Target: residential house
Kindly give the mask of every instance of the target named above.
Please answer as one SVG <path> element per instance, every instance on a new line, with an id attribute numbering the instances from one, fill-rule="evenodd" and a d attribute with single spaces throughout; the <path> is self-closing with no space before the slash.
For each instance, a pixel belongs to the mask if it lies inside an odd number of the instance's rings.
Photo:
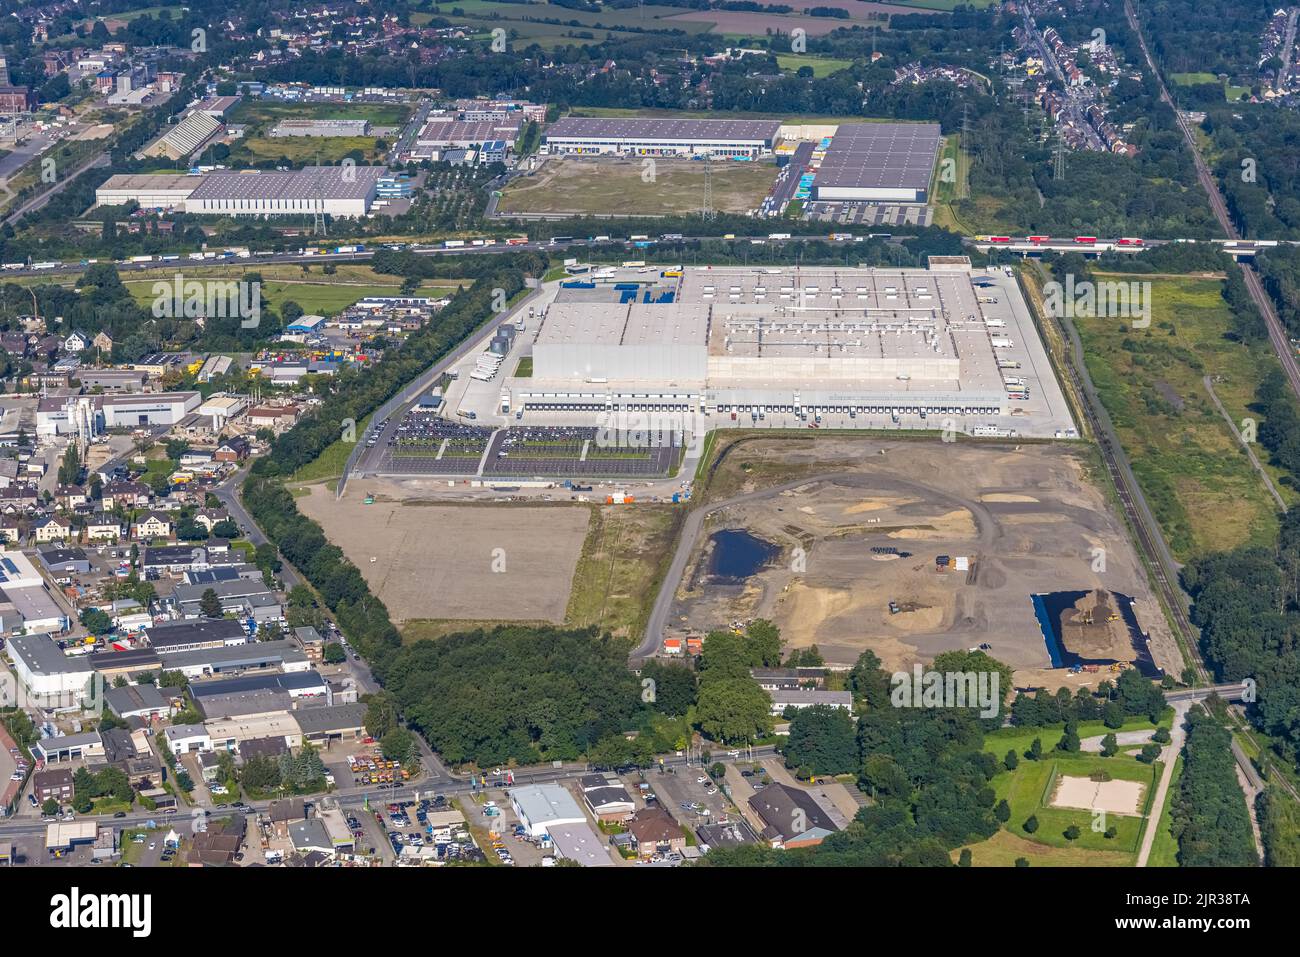
<path id="1" fill-rule="evenodd" d="M 58 505 L 69 512 L 86 505 L 88 501 L 88 496 L 83 486 L 72 484 L 57 486 L 54 494 L 54 498 Z"/>
<path id="2" fill-rule="evenodd" d="M 681 854 L 687 844 L 685 833 L 668 812 L 658 806 L 641 808 L 627 823 L 628 832 L 635 838 L 637 852 L 640 857 L 647 858 L 652 857 L 659 853 L 674 853 Z"/>
<path id="3" fill-rule="evenodd" d="M 37 545 L 71 540 L 72 524 L 67 520 L 56 516 L 50 516 L 37 520 L 32 527 L 32 539 Z"/>
<path id="4" fill-rule="evenodd" d="M 85 530 L 87 540 L 91 542 L 114 542 L 121 541 L 125 536 L 125 531 L 120 519 L 109 513 L 97 513 L 88 517 Z"/>
<path id="5" fill-rule="evenodd" d="M 102 354 L 106 354 L 112 352 L 114 342 L 112 336 L 106 331 L 101 331 L 94 336 L 92 343 L 93 347 Z"/>
<path id="6" fill-rule="evenodd" d="M 244 461 L 251 452 L 251 444 L 248 439 L 242 436 L 238 436 L 223 441 L 217 447 L 214 453 L 214 460 L 223 463 Z"/>
<path id="7" fill-rule="evenodd" d="M 92 341 L 91 337 L 82 331 L 75 330 L 62 340 L 62 346 L 68 353 L 78 353 L 90 347 Z"/>
<path id="8" fill-rule="evenodd" d="M 216 524 L 229 519 L 229 513 L 224 509 L 213 509 L 203 508 L 196 511 L 193 518 L 194 522 L 201 525 L 210 533 Z"/>
<path id="9" fill-rule="evenodd" d="M 291 826 L 306 820 L 305 803 L 303 797 L 294 797 L 272 801 L 267 812 L 267 817 L 273 832 L 277 837 L 283 838 L 288 837 Z"/>
<path id="10" fill-rule="evenodd" d="M 635 811 L 635 805 L 628 793 L 616 775 L 596 773 L 583 776 L 579 781 L 585 802 L 592 812 L 601 823 L 619 823 L 629 820 Z"/>
<path id="11" fill-rule="evenodd" d="M 21 538 L 21 523 L 17 517 L 7 515 L 0 518 L 0 544 L 9 545 L 17 545 Z"/>
<path id="12" fill-rule="evenodd" d="M 73 772 L 67 768 L 52 768 L 36 772 L 32 775 L 33 787 L 33 792 L 40 803 L 52 799 L 61 804 L 72 801 L 74 788 L 73 783 Z"/>
<path id="13" fill-rule="evenodd" d="M 144 542 L 158 538 L 170 538 L 172 534 L 172 524 L 169 517 L 159 512 L 151 510 L 138 518 L 132 527 L 133 537 Z"/>
<path id="14" fill-rule="evenodd" d="M 107 483 L 103 488 L 102 497 L 103 506 L 106 511 L 120 507 L 126 509 L 147 506 L 152 499 L 152 490 L 145 484 L 133 481 L 121 481 Z"/>

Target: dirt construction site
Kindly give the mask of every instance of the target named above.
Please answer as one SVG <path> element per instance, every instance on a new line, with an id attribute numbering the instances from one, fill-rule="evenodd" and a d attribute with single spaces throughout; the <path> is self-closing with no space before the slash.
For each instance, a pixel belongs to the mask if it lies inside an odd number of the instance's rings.
<path id="1" fill-rule="evenodd" d="M 1017 686 L 1096 686 L 1108 673 L 1072 673 L 1054 666 L 1031 599 L 1034 594 L 1108 589 L 1134 598 L 1134 614 L 1157 666 L 1177 671 L 1178 652 L 1120 520 L 1089 477 L 1085 449 L 1064 444 L 1009 445 L 821 437 L 809 442 L 756 438 L 729 449 L 717 471 L 712 501 L 726 503 L 707 518 L 668 617 L 670 634 L 699 634 L 761 616 L 778 624 L 788 649 L 817 645 L 828 664 L 849 665 L 870 648 L 889 670 L 901 670 L 950 650 L 990 645 L 990 654 L 1014 668 Z M 779 551 L 752 575 L 724 578 L 716 573 L 715 532 L 741 528 Z M 1136 658 L 1126 632 L 1119 657 Z"/>
<path id="2" fill-rule="evenodd" d="M 297 503 L 302 512 L 321 524 L 327 536 L 356 564 L 397 623 L 418 619 L 447 619 L 563 622 L 573 579 L 590 519 L 587 507 L 562 504 L 517 505 L 489 503 L 439 504 L 420 498 L 373 495 L 373 504 L 364 504 L 371 485 L 361 489 L 361 482 L 339 501 L 327 485 L 311 485 Z"/>

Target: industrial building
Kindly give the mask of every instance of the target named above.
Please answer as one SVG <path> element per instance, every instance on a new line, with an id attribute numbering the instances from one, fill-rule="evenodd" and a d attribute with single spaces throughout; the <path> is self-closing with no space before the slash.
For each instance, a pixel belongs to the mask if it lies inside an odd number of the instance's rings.
<path id="1" fill-rule="evenodd" d="M 38 403 L 36 421 L 38 436 L 50 436 L 79 433 L 87 442 L 107 429 L 122 427 L 131 428 L 149 425 L 174 425 L 199 406 L 202 397 L 198 391 L 68 396 L 42 398 Z"/>
<path id="2" fill-rule="evenodd" d="M 994 298 L 978 292 L 967 261 L 924 270 L 815 268 L 702 267 L 649 283 L 572 283 L 546 310 L 532 348 L 533 376 L 507 380 L 513 404 L 528 411 L 640 412 L 728 414 L 835 407 L 877 415 L 943 413 L 959 416 L 1003 414 L 1009 403 L 987 314 Z M 1018 296 L 1013 287 L 998 288 Z"/>
<path id="3" fill-rule="evenodd" d="M 549 128 L 544 135 L 543 151 L 553 154 L 665 156 L 710 156 L 722 158 L 754 158 L 770 154 L 779 142 L 781 125 L 779 121 L 651 118 L 595 118 L 565 117 Z"/>
<path id="4" fill-rule="evenodd" d="M 269 217 L 320 212 L 335 217 L 357 217 L 367 215 L 383 183 L 388 194 L 410 192 L 391 185 L 396 182 L 383 166 L 322 166 L 293 171 L 219 171 L 202 174 L 115 174 L 96 190 L 96 205 L 119 206 L 134 202 L 147 209 L 174 209 L 196 214 Z"/>
<path id="5" fill-rule="evenodd" d="M 142 149 L 137 155 L 142 158 L 151 157 L 163 157 L 174 160 L 183 160 L 199 151 L 224 131 L 223 124 L 208 113 L 196 110 L 192 112 L 180 122 Z"/>
<path id="6" fill-rule="evenodd" d="M 377 180 L 389 174 L 384 166 L 313 166 L 294 171 L 213 172 L 206 175 L 202 182 L 186 200 L 185 209 L 188 214 L 266 217 L 321 213 L 334 217 L 354 218 L 367 215 L 376 197 Z"/>
<path id="7" fill-rule="evenodd" d="M 856 202 L 924 204 L 928 201 L 930 180 L 943 138 L 938 124 L 904 123 L 861 123 L 840 125 L 831 140 L 813 180 L 812 188 L 813 200 L 821 202 Z"/>
<path id="8" fill-rule="evenodd" d="M 121 206 L 135 201 L 142 209 L 153 210 L 183 209 L 185 201 L 202 181 L 202 175 L 149 173 L 145 174 L 114 174 L 96 189 L 96 206 Z"/>
<path id="9" fill-rule="evenodd" d="M 180 671 L 189 678 L 218 674 L 235 674 L 256 669 L 279 668 L 286 672 L 303 671 L 311 667 L 306 654 L 289 639 L 271 640 L 175 652 L 165 648 L 161 650 L 163 670 Z M 195 624 L 186 622 L 187 627 Z"/>
<path id="10" fill-rule="evenodd" d="M 502 141 L 510 148 L 518 140 L 523 122 L 522 114 L 515 113 L 496 119 L 464 120 L 445 115 L 433 115 L 428 118 L 403 155 L 403 160 L 442 159 L 444 153 L 453 150 L 477 147 L 487 143 Z"/>
<path id="11" fill-rule="evenodd" d="M 287 119 L 279 122 L 269 133 L 271 138 L 288 137 L 363 137 L 369 135 L 370 129 L 369 121 L 362 119 L 353 120 L 343 119 Z"/>
<path id="12" fill-rule="evenodd" d="M 25 702 L 50 710 L 79 708 L 90 687 L 93 669 L 85 657 L 65 656 L 53 639 L 40 633 L 10 637 L 5 649 L 13 665 L 12 669 Z"/>

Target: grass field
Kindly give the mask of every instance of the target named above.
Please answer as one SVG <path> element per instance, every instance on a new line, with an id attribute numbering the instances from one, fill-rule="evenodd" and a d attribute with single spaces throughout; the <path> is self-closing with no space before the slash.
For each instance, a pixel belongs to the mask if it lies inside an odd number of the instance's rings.
<path id="1" fill-rule="evenodd" d="M 356 440 L 364 435 L 373 417 L 373 414 L 355 425 L 355 436 L 352 442 L 344 442 L 341 429 L 340 438 L 326 448 L 319 456 L 296 471 L 289 479 L 289 483 L 299 483 L 314 482 L 339 478 L 348 458 L 356 447 Z M 331 482 L 331 489 L 335 485 Z"/>
<path id="2" fill-rule="evenodd" d="M 1201 379 L 1207 375 L 1215 375 L 1214 388 L 1235 422 L 1247 417 L 1258 382 L 1277 360 L 1266 344 L 1248 347 L 1224 338 L 1231 327 L 1231 313 L 1221 297 L 1222 281 L 1208 278 L 1179 277 L 1153 279 L 1151 328 L 1132 331 L 1124 319 L 1075 319 L 1084 344 L 1087 364 L 1137 476 L 1176 558 L 1182 561 L 1207 552 L 1226 550 L 1244 544 L 1264 545 L 1274 541 L 1278 525 L 1276 506 L 1232 431 L 1216 409 Z M 1100 280 L 1137 278 L 1100 274 Z"/>
<path id="3" fill-rule="evenodd" d="M 1035 738 L 1041 739 L 1044 749 L 1051 749 L 1063 734 L 1063 724 L 1038 728 L 1003 728 L 985 735 L 984 751 L 994 754 L 1000 762 L 1009 750 L 1015 750 L 1018 755 L 1027 750 Z M 1084 739 L 1114 732 L 1150 730 L 1156 726 L 1142 717 L 1129 718 L 1120 729 L 1108 729 L 1102 721 L 1083 722 L 1078 725 L 1079 738 Z M 1161 719 L 1167 725 L 1173 713 L 1170 708 Z"/>
<path id="4" fill-rule="evenodd" d="M 1172 830 L 1171 805 L 1177 792 L 1183 765 L 1183 758 L 1181 754 L 1177 758 L 1166 799 L 1156 826 L 1158 829 L 1148 861 L 1149 867 L 1179 867 L 1177 860 L 1178 844 Z"/>
<path id="5" fill-rule="evenodd" d="M 1250 88 L 1236 86 L 1220 81 L 1218 76 L 1207 72 L 1171 73 L 1172 82 L 1180 86 L 1188 86 L 1213 83 L 1222 83 L 1226 100 L 1234 101 L 1250 95 Z"/>
<path id="6" fill-rule="evenodd" d="M 1149 800 L 1162 768 L 1160 761 L 1148 766 L 1122 754 L 1108 758 L 1087 754 L 1066 755 L 1046 749 L 1040 761 L 1022 760 L 1014 772 L 1006 772 L 994 779 L 993 785 L 998 798 L 1007 800 L 1011 808 L 1011 818 L 1006 827 L 1010 832 L 1031 842 L 1059 848 L 1075 847 L 1100 852 L 1118 852 L 1131 857 L 1136 853 L 1144 819 L 1135 815 L 1108 814 L 1103 823 L 1117 830 L 1113 839 L 1093 829 L 1094 813 L 1090 810 L 1051 806 L 1052 788 L 1061 776 L 1087 777 L 1096 771 L 1104 771 L 1116 780 L 1139 781 L 1145 786 L 1143 801 Z M 1024 823 L 1032 816 L 1037 818 L 1039 827 L 1032 835 L 1025 831 Z M 1081 834 L 1071 842 L 1063 834 L 1070 825 L 1077 826 Z"/>
<path id="7" fill-rule="evenodd" d="M 943 144 L 938 157 L 934 174 L 935 218 L 936 224 L 960 231 L 970 232 L 955 204 L 969 197 L 969 175 L 970 163 L 968 154 L 960 148 L 960 135 L 952 135 L 943 138 Z"/>
<path id="8" fill-rule="evenodd" d="M 797 71 L 800 67 L 807 66 L 812 68 L 814 77 L 820 78 L 848 68 L 852 65 L 852 61 L 843 59 L 803 54 L 782 54 L 777 57 L 778 64 L 782 70 Z"/>
<path id="9" fill-rule="evenodd" d="M 403 104 L 366 103 L 283 103 L 270 101 L 245 99 L 231 111 L 230 121 L 250 127 L 250 134 L 270 129 L 282 119 L 366 119 L 375 127 L 390 127 L 403 125 L 411 115 L 411 106 Z"/>
<path id="10" fill-rule="evenodd" d="M 363 297 L 397 295 L 402 284 L 393 276 L 376 273 L 367 265 L 339 264 L 334 274 L 326 275 L 317 267 L 310 267 L 306 273 L 297 265 L 260 265 L 253 261 L 247 266 L 198 266 L 181 260 L 171 267 L 132 274 L 124 283 L 138 302 L 147 306 L 154 298 L 153 286 L 159 281 L 172 282 L 175 275 L 180 274 L 187 280 L 237 280 L 254 273 L 261 277 L 263 295 L 272 308 L 278 309 L 286 301 L 296 302 L 309 314 L 334 315 Z M 421 287 L 414 295 L 437 298 L 456 286 L 457 280 L 439 280 Z"/>
<path id="11" fill-rule="evenodd" d="M 375 145 L 381 141 L 372 136 L 342 137 L 259 137 L 246 137 L 234 147 L 246 150 L 255 159 L 287 160 L 293 163 L 336 163 L 349 154 L 359 151 L 367 164 L 382 160 L 382 151 Z"/>
<path id="12" fill-rule="evenodd" d="M 596 625 L 617 635 L 640 636 L 656 593 L 662 571 L 676 535 L 683 510 L 643 504 L 613 506 L 591 506 L 592 517 L 573 579 L 565 621 L 570 626 Z"/>
<path id="13" fill-rule="evenodd" d="M 683 8 L 646 4 L 642 7 L 619 10 L 606 8 L 596 13 L 545 3 L 514 4 L 491 2 L 487 0 L 450 0 L 438 6 L 436 15 L 480 32 L 486 44 L 491 29 L 504 25 L 511 35 L 510 42 L 516 49 L 534 43 L 544 48 L 638 36 L 643 31 L 673 31 L 690 34 L 708 33 L 710 24 L 666 20 L 683 12 Z M 410 21 L 415 25 L 427 23 L 432 15 L 428 13 L 413 13 Z M 557 22 L 545 23 L 538 20 L 552 20 Z"/>
<path id="14" fill-rule="evenodd" d="M 548 160 L 535 174 L 512 181 L 503 192 L 498 209 L 503 213 L 546 213 L 605 214 L 626 213 L 633 210 L 642 215 L 669 215 L 688 214 L 700 210 L 704 193 L 704 163 L 696 161 L 656 158 L 653 166 L 645 166 L 641 160 L 612 158 L 588 159 L 567 157 Z M 774 166 L 765 162 L 718 162 L 712 164 L 713 205 L 718 211 L 744 213 L 759 206 L 777 174 Z"/>
<path id="15" fill-rule="evenodd" d="M 1138 781 L 1144 785 L 1141 812 L 1152 797 L 1163 764 L 1144 765 L 1125 753 L 1108 758 L 1092 753 L 1063 753 L 1052 750 L 1064 731 L 1062 725 L 1037 728 L 1007 728 L 986 734 L 984 748 L 1001 762 L 1010 749 L 1021 759 L 1015 771 L 1002 771 L 992 782 L 997 798 L 1008 800 L 1012 816 L 1002 830 L 987 841 L 971 845 L 973 863 L 978 866 L 1012 866 L 1017 857 L 1025 857 L 1034 865 L 1065 866 L 1128 866 L 1133 863 L 1142 831 L 1143 818 L 1135 815 L 1108 814 L 1103 824 L 1116 827 L 1117 834 L 1112 839 L 1093 829 L 1092 811 L 1051 806 L 1052 789 L 1061 775 L 1089 778 L 1093 772 L 1105 770 L 1114 780 Z M 1080 723 L 1077 733 L 1084 739 L 1111 732 L 1101 721 Z M 1147 730 L 1155 726 L 1145 718 L 1130 718 L 1119 731 Z M 1037 762 L 1023 757 L 1036 737 L 1042 741 L 1043 755 Z M 1037 818 L 1040 827 L 1030 835 L 1022 826 L 1031 815 Z M 1063 835 L 1069 825 L 1078 826 L 1081 835 L 1072 842 Z"/>

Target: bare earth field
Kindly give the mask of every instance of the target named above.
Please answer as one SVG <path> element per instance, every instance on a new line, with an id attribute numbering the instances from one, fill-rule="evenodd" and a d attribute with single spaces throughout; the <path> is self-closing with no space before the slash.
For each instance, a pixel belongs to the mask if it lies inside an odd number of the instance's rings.
<path id="1" fill-rule="evenodd" d="M 590 517 L 589 508 L 580 505 L 434 504 L 413 497 L 397 498 L 378 494 L 374 505 L 362 504 L 368 488 L 352 487 L 341 501 L 336 502 L 333 491 L 324 483 L 307 487 L 311 493 L 296 499 L 301 511 L 321 524 L 329 538 L 358 566 L 373 591 L 384 601 L 396 623 L 424 619 L 562 622 Z"/>
<path id="2" fill-rule="evenodd" d="M 643 180 L 644 167 L 641 159 L 557 157 L 547 159 L 536 173 L 512 181 L 503 192 L 498 208 L 502 213 L 539 214 L 567 213 L 582 214 L 617 214 L 672 215 L 696 212 L 702 206 L 704 166 L 701 161 L 654 158 L 654 181 Z M 712 191 L 714 208 L 724 212 L 743 213 L 758 207 L 776 177 L 776 167 L 766 162 L 712 162 Z"/>
<path id="3" fill-rule="evenodd" d="M 824 437 L 810 443 L 761 438 L 730 449 L 712 482 L 711 501 L 740 499 L 710 516 L 677 593 L 669 627 L 693 635 L 757 616 L 773 619 L 791 649 L 816 644 L 829 664 L 852 664 L 863 650 L 872 649 L 890 671 L 930 660 L 939 652 L 990 643 L 993 655 L 1016 669 L 1016 684 L 1080 687 L 1098 683 L 1102 674 L 1071 675 L 1052 667 L 1031 599 L 1032 594 L 1102 587 L 1134 597 L 1139 623 L 1150 633 L 1156 665 L 1174 669 L 1180 658 L 1123 527 L 1086 473 L 1083 450 L 1065 445 L 998 446 L 985 444 Z M 780 553 L 762 571 L 737 584 L 710 575 L 711 533 L 739 527 L 779 547 Z M 968 556 L 970 572 L 938 571 L 937 555 Z M 804 477 L 820 479 L 767 497 L 753 495 Z M 1105 549 L 1104 571 L 1096 571 L 1095 548 Z M 899 554 L 882 554 L 872 549 L 896 548 Z"/>
<path id="4" fill-rule="evenodd" d="M 1116 780 L 1097 782 L 1088 778 L 1069 776 L 1062 776 L 1058 782 L 1055 794 L 1050 802 L 1053 806 L 1103 811 L 1123 815 L 1136 815 L 1140 813 L 1144 787 L 1140 781 Z"/>

